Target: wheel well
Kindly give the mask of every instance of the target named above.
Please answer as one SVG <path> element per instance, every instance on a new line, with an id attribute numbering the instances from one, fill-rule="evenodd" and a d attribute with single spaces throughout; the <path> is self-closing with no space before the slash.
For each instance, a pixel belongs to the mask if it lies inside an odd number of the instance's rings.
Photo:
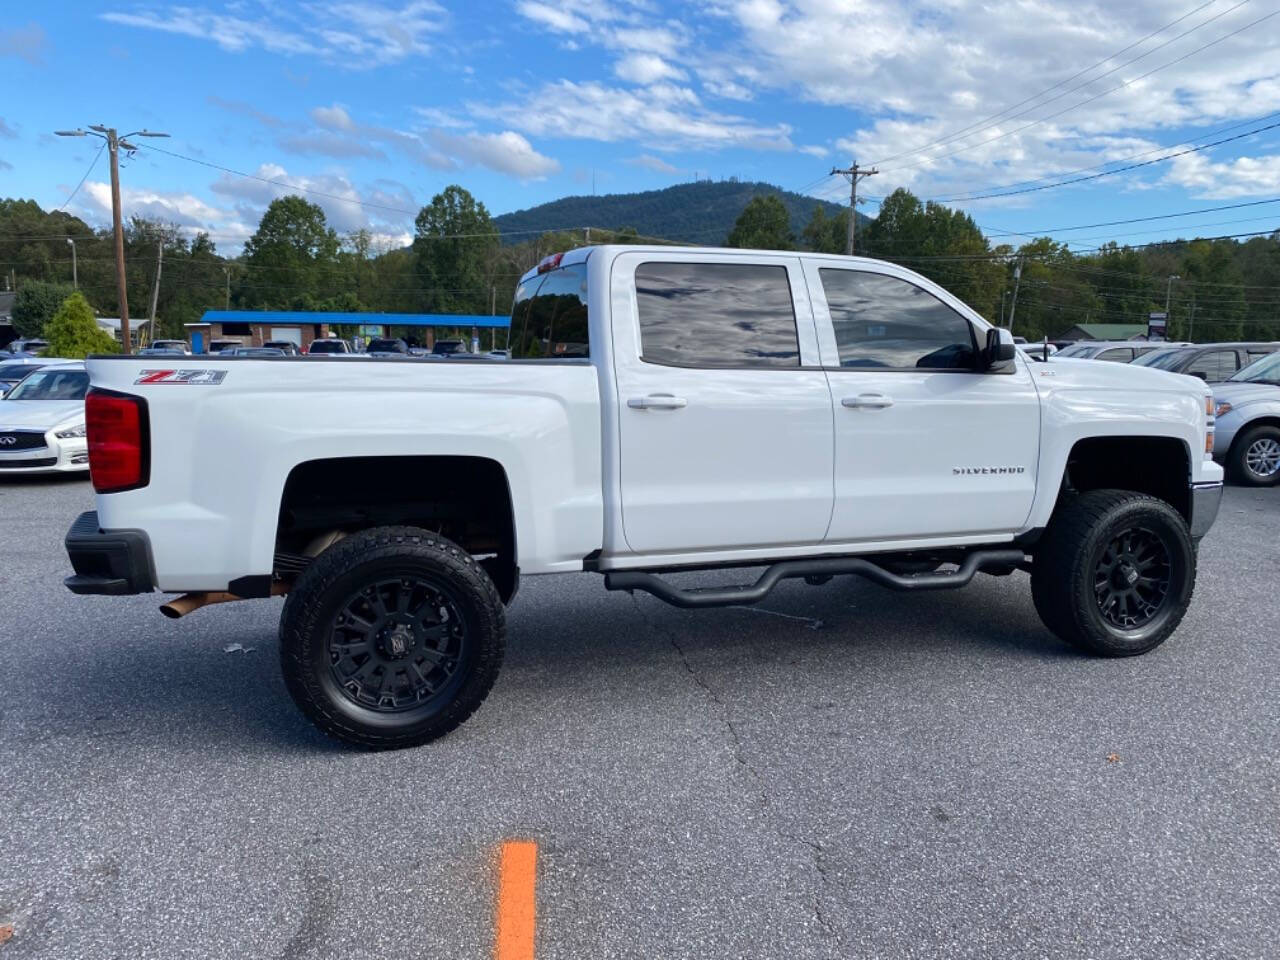
<path id="1" fill-rule="evenodd" d="M 1248 421 L 1240 426 L 1236 432 L 1232 442 L 1231 452 L 1234 453 L 1241 438 L 1249 431 L 1259 426 L 1263 426 L 1280 427 L 1280 416 L 1269 415 L 1264 416 Z"/>
<path id="2" fill-rule="evenodd" d="M 493 580 L 504 603 L 514 596 L 518 582 L 513 508 L 506 473 L 498 462 L 486 458 L 449 456 L 390 456 L 321 459 L 294 466 L 286 481 L 279 512 L 276 541 L 276 573 L 283 576 L 296 574 L 313 556 L 333 541 L 333 534 L 346 534 L 376 526 L 409 525 L 432 530 L 451 540 L 477 558 Z"/>
<path id="3" fill-rule="evenodd" d="M 1145 493 L 1167 502 L 1190 521 L 1190 458 L 1185 443 L 1175 438 L 1138 436 L 1088 438 L 1077 442 L 1069 454 L 1064 485 L 1068 489 L 1081 492 L 1098 489 L 1120 489 Z"/>

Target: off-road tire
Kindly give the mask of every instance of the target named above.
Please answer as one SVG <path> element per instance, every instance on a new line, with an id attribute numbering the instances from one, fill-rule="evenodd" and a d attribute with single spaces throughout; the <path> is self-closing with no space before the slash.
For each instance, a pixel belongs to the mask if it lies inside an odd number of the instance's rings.
<path id="1" fill-rule="evenodd" d="M 375 750 L 420 745 L 443 736 L 464 722 L 483 703 L 497 676 L 505 652 L 505 613 L 498 592 L 487 574 L 471 556 L 451 541 L 423 529 L 408 527 L 377 527 L 345 537 L 316 557 L 300 575 L 287 597 L 280 623 L 280 655 L 284 679 L 289 692 L 303 713 L 325 733 L 345 742 Z M 439 701 L 395 712 L 380 712 L 347 696 L 331 675 L 331 646 L 335 623 L 349 597 L 370 585 L 401 577 L 441 585 L 458 611 L 468 641 Z"/>
<path id="2" fill-rule="evenodd" d="M 1120 490 L 1099 490 L 1064 495 L 1034 552 L 1031 577 L 1033 601 L 1043 624 L 1065 642 L 1092 654 L 1109 657 L 1135 656 L 1152 650 L 1172 634 L 1181 621 L 1191 601 L 1196 576 L 1196 555 L 1185 519 L 1166 502 L 1144 494 Z M 1110 546 L 1129 530 L 1155 538 L 1167 551 L 1168 589 L 1149 621 L 1127 629 L 1118 626 L 1105 615 L 1098 579 Z"/>
<path id="3" fill-rule="evenodd" d="M 1263 487 L 1275 485 L 1280 482 L 1280 471 L 1265 475 L 1259 474 L 1247 462 L 1248 453 L 1253 446 L 1261 441 L 1269 440 L 1280 444 L 1280 427 L 1267 424 L 1262 424 L 1245 431 L 1236 439 L 1232 446 L 1227 465 L 1233 480 L 1243 485 Z"/>

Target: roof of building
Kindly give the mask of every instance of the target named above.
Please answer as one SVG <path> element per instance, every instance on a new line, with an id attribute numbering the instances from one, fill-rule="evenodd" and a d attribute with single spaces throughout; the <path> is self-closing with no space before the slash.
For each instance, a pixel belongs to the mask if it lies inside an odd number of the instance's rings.
<path id="1" fill-rule="evenodd" d="M 99 326 L 117 333 L 121 330 L 121 320 L 117 317 L 98 317 L 96 320 Z M 149 324 L 151 320 L 144 318 L 134 318 L 130 317 L 130 325 L 132 330 L 136 330 Z"/>
<path id="2" fill-rule="evenodd" d="M 241 311 L 209 310 L 202 315 L 201 324 L 218 323 L 338 324 L 349 325 L 434 326 L 450 327 L 506 327 L 510 325 L 509 316 L 435 314 L 281 311 Z"/>
<path id="3" fill-rule="evenodd" d="M 1073 325 L 1072 330 L 1081 330 L 1089 339 L 1106 340 L 1129 340 L 1147 336 L 1148 330 L 1148 325 L 1144 323 L 1125 324 L 1113 323 L 1082 323 Z"/>

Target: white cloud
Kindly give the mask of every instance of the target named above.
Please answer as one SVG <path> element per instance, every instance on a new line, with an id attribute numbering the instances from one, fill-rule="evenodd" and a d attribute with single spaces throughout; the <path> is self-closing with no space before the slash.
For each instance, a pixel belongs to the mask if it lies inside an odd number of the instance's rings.
<path id="1" fill-rule="evenodd" d="M 536 151 L 525 137 L 513 131 L 490 134 L 471 133 L 455 134 L 437 131 L 427 133 L 427 138 L 433 146 L 462 165 L 473 164 L 528 180 L 542 179 L 561 170 L 559 162 Z"/>
<path id="2" fill-rule="evenodd" d="M 1273 196 L 1280 192 L 1280 153 L 1257 157 L 1241 156 L 1225 162 L 1213 162 L 1203 154 L 1190 154 L 1175 159 L 1169 172 L 1163 179 L 1164 183 L 1185 187 L 1199 197 L 1207 199 L 1225 199 L 1239 197 L 1269 195 Z"/>
<path id="3" fill-rule="evenodd" d="M 332 130 L 351 132 L 355 130 L 355 125 L 346 109 L 338 104 L 328 107 L 316 107 L 311 112 L 312 119 L 320 126 Z"/>
<path id="4" fill-rule="evenodd" d="M 636 140 L 665 150 L 677 146 L 707 148 L 736 146 L 760 149 L 790 149 L 789 127 L 783 124 L 762 125 L 741 117 L 712 111 L 704 107 L 692 90 L 661 82 L 641 89 L 623 89 L 592 82 L 580 83 L 564 80 L 547 84 L 519 100 L 508 100 L 499 105 L 469 104 L 471 111 L 478 116 L 496 119 L 529 134 L 611 142 Z"/>
<path id="5" fill-rule="evenodd" d="M 674 67 L 657 55 L 645 53 L 634 53 L 621 58 L 614 66 L 614 72 L 620 78 L 632 83 L 646 85 L 665 80 L 686 78 L 684 71 Z"/>
<path id="6" fill-rule="evenodd" d="M 657 173 L 673 175 L 681 173 L 680 169 L 660 158 L 650 154 L 643 154 L 629 159 L 629 162 Z"/>
<path id="7" fill-rule="evenodd" d="M 820 158 L 824 158 L 830 155 L 831 151 L 826 147 L 819 145 L 802 145 L 797 147 L 797 150 L 802 153 Z"/>
<path id="8" fill-rule="evenodd" d="M 23 26 L 0 31 L 0 57 L 11 56 L 19 58 L 34 66 L 43 65 L 44 55 L 48 47 L 47 36 L 42 26 L 33 21 Z"/>
<path id="9" fill-rule="evenodd" d="M 389 64 L 430 52 L 429 37 L 443 28 L 447 13 L 435 0 L 414 0 L 393 6 L 370 2 L 305 2 L 296 13 L 260 0 L 239 0 L 214 7 L 170 6 L 165 8 L 145 6 L 99 14 L 102 20 L 124 26 L 157 31 L 211 41 L 228 52 L 238 53 L 257 48 L 276 54 L 315 57 L 353 69 Z"/>

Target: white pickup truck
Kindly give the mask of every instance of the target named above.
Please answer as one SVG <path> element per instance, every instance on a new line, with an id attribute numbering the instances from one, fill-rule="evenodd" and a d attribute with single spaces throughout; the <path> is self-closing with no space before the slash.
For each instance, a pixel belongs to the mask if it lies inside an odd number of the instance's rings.
<path id="1" fill-rule="evenodd" d="M 185 593 L 161 609 L 175 618 L 207 603 L 285 594 L 279 646 L 286 684 L 302 710 L 328 734 L 368 747 L 394 747 L 430 741 L 462 723 L 487 696 L 504 655 L 505 615 L 521 576 L 597 571 L 609 590 L 642 590 L 682 607 L 758 602 L 781 578 L 802 577 L 815 584 L 849 573 L 901 591 L 960 587 L 980 571 L 1001 576 L 1027 569 L 1039 616 L 1058 637 L 1098 655 L 1123 656 L 1148 652 L 1173 633 L 1192 599 L 1198 542 L 1217 516 L 1224 474 L 1213 460 L 1214 407 L 1208 387 L 1196 378 L 1094 361 L 1028 362 L 1009 336 L 930 281 L 888 262 L 787 252 L 600 245 L 549 257 L 522 279 L 512 309 L 511 360 L 386 358 L 355 365 L 318 358 L 92 358 L 86 424 L 98 510 L 80 516 L 67 536 L 71 591 L 90 594 Z M 680 570 L 761 567 L 754 582 L 727 588 L 681 588 L 664 576 Z"/>

